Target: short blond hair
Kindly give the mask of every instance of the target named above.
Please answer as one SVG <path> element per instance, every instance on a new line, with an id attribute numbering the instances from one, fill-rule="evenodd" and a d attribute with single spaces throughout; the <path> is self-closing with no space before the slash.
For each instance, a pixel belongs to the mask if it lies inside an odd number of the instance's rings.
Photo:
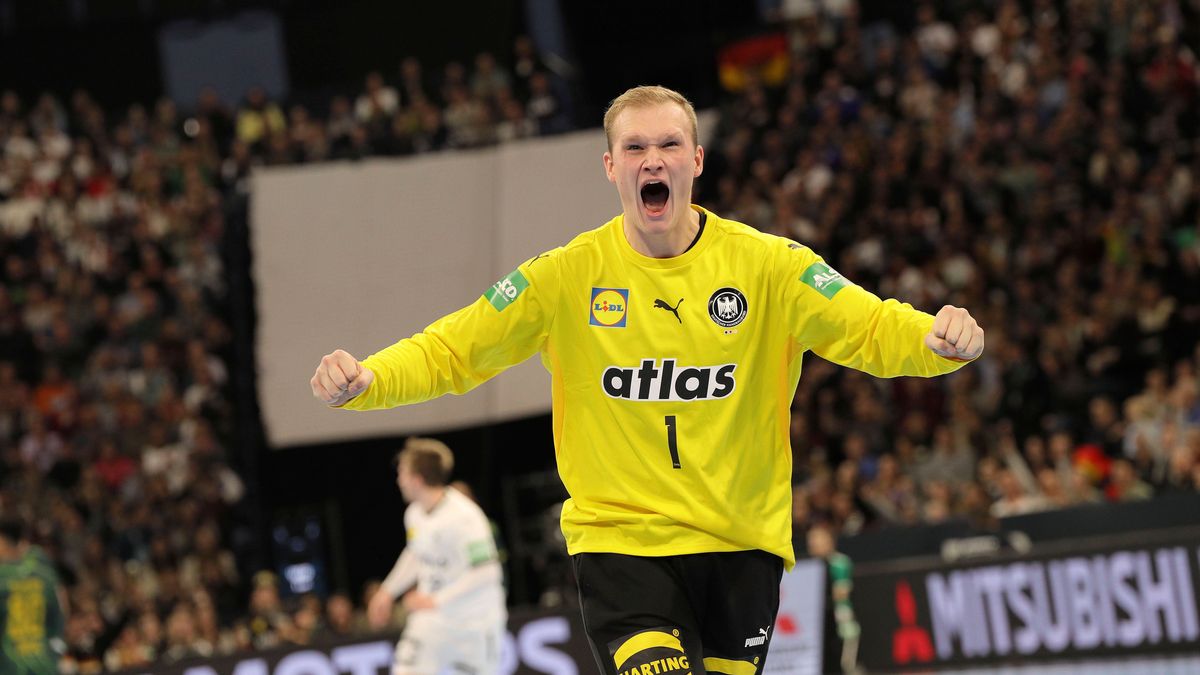
<path id="1" fill-rule="evenodd" d="M 680 106 L 689 118 L 692 144 L 698 146 L 698 126 L 696 113 L 693 104 L 684 96 L 678 92 L 658 85 L 643 85 L 628 90 L 613 100 L 609 105 L 604 116 L 604 128 L 610 153 L 613 143 L 612 133 L 615 122 L 619 115 L 628 108 L 639 108 L 662 104 L 675 104 Z"/>
<path id="2" fill-rule="evenodd" d="M 428 486 L 445 486 L 454 467 L 453 454 L 446 444 L 433 438 L 411 437 L 406 442 L 404 447 L 396 456 L 397 465 L 404 466 L 414 473 L 420 476 Z"/>

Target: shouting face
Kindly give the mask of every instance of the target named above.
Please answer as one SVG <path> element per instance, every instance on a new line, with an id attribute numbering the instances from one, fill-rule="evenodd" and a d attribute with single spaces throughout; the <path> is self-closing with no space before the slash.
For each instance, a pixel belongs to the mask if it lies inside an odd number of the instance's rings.
<path id="1" fill-rule="evenodd" d="M 644 238 L 655 239 L 683 229 L 693 214 L 690 206 L 693 182 L 703 170 L 703 148 L 692 138 L 689 117 L 682 108 L 673 102 L 628 108 L 620 113 L 613 125 L 612 150 L 603 156 L 607 179 L 616 185 L 624 211 L 626 226 L 631 227 Z"/>

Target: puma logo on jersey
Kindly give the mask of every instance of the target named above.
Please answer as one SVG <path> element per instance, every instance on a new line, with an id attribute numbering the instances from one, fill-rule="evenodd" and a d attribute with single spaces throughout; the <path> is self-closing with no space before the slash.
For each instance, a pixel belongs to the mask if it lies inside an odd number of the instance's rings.
<path id="1" fill-rule="evenodd" d="M 680 324 L 682 323 L 680 316 L 677 310 L 683 301 L 682 297 L 673 308 L 666 301 L 659 299 L 655 299 L 654 307 L 666 310 L 675 315 Z"/>
<path id="2" fill-rule="evenodd" d="M 602 374 L 602 388 L 609 397 L 637 401 L 689 401 L 725 398 L 734 391 L 736 384 L 734 376 L 737 364 L 697 367 L 677 367 L 675 359 L 664 359 L 660 368 L 655 359 L 643 359 L 639 368 L 608 367 Z"/>
<path id="3" fill-rule="evenodd" d="M 760 646 L 766 642 L 768 635 L 766 629 L 760 628 L 758 632 L 760 635 L 756 637 L 746 638 L 744 647 Z"/>

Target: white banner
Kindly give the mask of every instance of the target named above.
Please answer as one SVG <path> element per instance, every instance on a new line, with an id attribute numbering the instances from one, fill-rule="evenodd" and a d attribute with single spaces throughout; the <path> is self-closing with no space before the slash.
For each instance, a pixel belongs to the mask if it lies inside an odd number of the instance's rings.
<path id="1" fill-rule="evenodd" d="M 574 233 L 600 225 L 620 208 L 597 160 L 604 147 L 603 137 L 591 133 L 473 153 L 447 153 L 410 160 L 384 160 L 268 170 L 255 174 L 251 217 L 259 319 L 258 350 L 260 403 L 270 445 L 274 447 L 463 427 L 549 410 L 549 376 L 535 359 L 462 397 L 450 396 L 419 406 L 370 415 L 329 410 L 312 399 L 308 381 L 321 355 L 340 347 L 361 358 L 417 332 L 436 319 L 476 300 L 486 289 L 526 259 L 568 241 Z M 550 209 L 534 219 L 527 203 L 550 203 Z"/>
<path id="2" fill-rule="evenodd" d="M 252 178 L 251 225 L 253 272 L 257 291 L 259 399 L 269 444 L 273 447 L 461 428 L 549 411 L 549 375 L 535 358 L 462 397 L 450 396 L 418 406 L 368 414 L 329 410 L 312 398 L 308 382 L 321 356 L 340 347 L 361 358 L 424 329 L 431 322 L 476 300 L 487 288 L 529 258 L 570 241 L 578 233 L 598 227 L 621 211 L 615 188 L 605 179 L 601 157 L 607 146 L 601 129 L 465 152 L 450 152 L 403 159 L 377 159 L 258 170 Z M 702 129 L 711 125 L 712 115 L 701 115 Z"/>
<path id="3" fill-rule="evenodd" d="M 795 675 L 818 674 L 822 672 L 823 618 L 825 591 L 825 567 L 822 561 L 811 559 L 799 560 L 792 571 L 784 575 L 781 587 L 780 608 L 769 647 L 764 675 Z"/>

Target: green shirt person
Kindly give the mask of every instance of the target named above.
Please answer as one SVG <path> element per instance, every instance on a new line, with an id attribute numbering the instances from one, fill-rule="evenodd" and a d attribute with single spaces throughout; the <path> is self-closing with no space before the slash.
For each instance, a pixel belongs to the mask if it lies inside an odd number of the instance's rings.
<path id="1" fill-rule="evenodd" d="M 52 675 L 56 673 L 61 645 L 64 626 L 64 611 L 60 602 L 58 579 L 51 563 L 41 550 L 24 542 L 22 525 L 18 521 L 4 520 L 0 522 L 0 675 Z"/>
<path id="2" fill-rule="evenodd" d="M 843 673 L 857 673 L 861 671 L 858 665 L 858 650 L 861 628 L 856 618 L 851 599 L 851 592 L 853 588 L 853 564 L 849 557 L 835 549 L 835 537 L 828 525 L 819 523 L 809 529 L 807 535 L 808 552 L 812 557 L 824 560 L 827 566 L 828 579 L 826 600 L 829 605 L 826 609 L 825 646 L 826 672 L 836 671 L 835 662 Z"/>

